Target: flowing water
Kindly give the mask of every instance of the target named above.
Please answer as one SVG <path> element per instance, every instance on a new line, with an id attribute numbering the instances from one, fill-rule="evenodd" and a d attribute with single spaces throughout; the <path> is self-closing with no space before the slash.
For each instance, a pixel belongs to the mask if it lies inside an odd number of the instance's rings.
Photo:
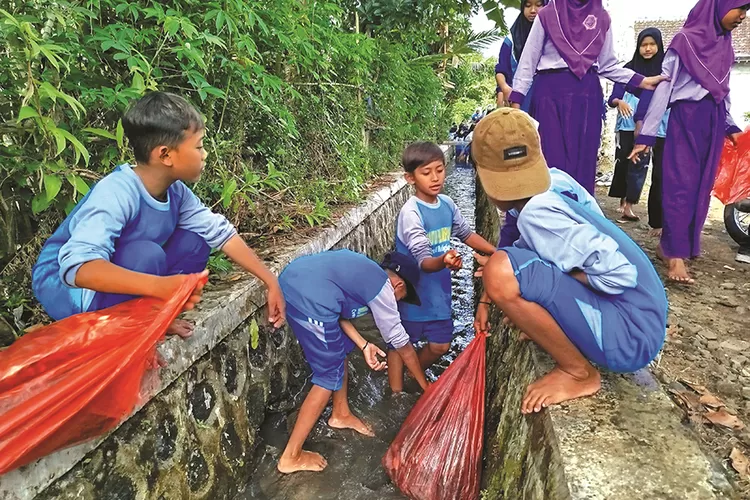
<path id="1" fill-rule="evenodd" d="M 330 416 L 330 405 L 325 411 L 308 438 L 305 448 L 322 454 L 328 460 L 328 467 L 321 473 L 303 472 L 285 476 L 276 471 L 276 462 L 285 445 L 299 407 L 309 385 L 278 411 L 267 415 L 261 429 L 257 460 L 259 465 L 246 487 L 235 499 L 341 500 L 398 499 L 404 498 L 392 484 L 381 466 L 381 460 L 411 408 L 419 397 L 418 387 L 414 381 L 407 382 L 405 394 L 393 397 L 388 388 L 387 375 L 383 372 L 374 372 L 367 367 L 360 353 L 355 350 L 349 357 L 349 401 L 352 411 L 370 425 L 376 433 L 376 438 L 363 437 L 353 431 L 331 429 L 325 424 Z M 448 366 L 473 338 L 473 261 L 471 249 L 454 239 L 453 246 L 461 253 L 464 268 L 453 274 L 453 305 L 454 337 L 450 351 L 427 373 L 433 381 Z M 453 169 L 447 177 L 444 192 L 454 200 L 469 224 L 474 228 L 475 183 L 473 170 Z M 385 347 L 370 315 L 354 322 L 364 337 Z"/>

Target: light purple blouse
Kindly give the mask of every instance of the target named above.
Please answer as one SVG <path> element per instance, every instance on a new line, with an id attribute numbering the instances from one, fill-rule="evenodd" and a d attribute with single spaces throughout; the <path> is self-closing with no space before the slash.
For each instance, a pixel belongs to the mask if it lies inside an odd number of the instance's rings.
<path id="1" fill-rule="evenodd" d="M 650 146 L 655 144 L 657 133 L 663 116 L 668 106 L 675 102 L 683 100 L 692 101 L 700 101 L 708 95 L 708 91 L 695 81 L 681 63 L 679 56 L 674 50 L 667 50 L 662 66 L 662 74 L 669 76 L 671 80 L 660 83 L 650 100 L 644 96 L 642 100 L 643 105 L 648 107 L 640 134 L 635 143 Z M 726 129 L 728 133 L 739 132 L 739 130 L 730 114 L 730 98 L 728 93 L 724 100 L 726 111 Z M 639 120 L 641 113 L 637 112 L 634 119 Z"/>
<path id="2" fill-rule="evenodd" d="M 515 103 L 522 103 L 532 84 L 534 76 L 538 71 L 569 68 L 567 64 L 547 35 L 541 22 L 537 18 L 534 22 L 520 60 L 513 82 L 513 91 L 509 100 Z M 618 83 L 626 84 L 630 87 L 638 87 L 644 77 L 620 65 L 614 53 L 613 36 L 610 28 L 605 37 L 605 41 L 597 61 L 594 65 L 599 75 Z"/>

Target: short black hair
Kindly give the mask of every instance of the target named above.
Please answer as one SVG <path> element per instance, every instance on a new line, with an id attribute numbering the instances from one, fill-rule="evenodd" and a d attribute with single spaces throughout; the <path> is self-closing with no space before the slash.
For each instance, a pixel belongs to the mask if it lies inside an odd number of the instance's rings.
<path id="1" fill-rule="evenodd" d="M 136 161 L 145 163 L 149 161 L 152 150 L 161 145 L 176 147 L 184 140 L 186 130 L 196 131 L 204 129 L 205 125 L 203 119 L 197 110 L 185 99 L 175 94 L 157 91 L 148 93 L 131 105 L 124 115 L 122 120 L 124 132 L 133 150 Z"/>
<path id="2" fill-rule="evenodd" d="M 430 142 L 416 142 L 409 145 L 404 151 L 402 157 L 402 165 L 405 172 L 412 173 L 418 168 L 427 164 L 437 161 L 445 162 L 445 156 L 443 152 L 437 144 Z"/>

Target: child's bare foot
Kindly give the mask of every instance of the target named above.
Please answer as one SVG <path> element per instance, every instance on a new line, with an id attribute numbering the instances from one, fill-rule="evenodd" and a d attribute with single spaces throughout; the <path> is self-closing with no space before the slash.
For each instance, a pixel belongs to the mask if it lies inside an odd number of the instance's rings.
<path id="1" fill-rule="evenodd" d="M 184 339 L 192 336 L 194 328 L 192 324 L 187 321 L 179 319 L 175 319 L 168 327 L 166 333 L 169 335 L 177 335 Z"/>
<path id="2" fill-rule="evenodd" d="M 686 284 L 694 284 L 695 280 L 690 275 L 684 260 L 676 258 L 671 258 L 667 260 L 668 270 L 668 278 L 673 281 Z"/>
<path id="3" fill-rule="evenodd" d="M 592 395 L 599 391 L 601 387 L 601 378 L 599 372 L 592 368 L 587 377 L 583 379 L 576 378 L 557 367 L 533 383 L 528 386 L 522 404 L 521 410 L 523 414 L 528 414 L 541 411 L 543 408 L 566 401 Z"/>
<path id="4" fill-rule="evenodd" d="M 662 228 L 652 228 L 649 232 L 648 234 L 650 237 L 661 238 L 662 234 Z"/>
<path id="5" fill-rule="evenodd" d="M 371 428 L 356 416 L 350 414 L 347 416 L 333 416 L 329 419 L 328 424 L 330 427 L 338 429 L 351 429 L 363 435 L 370 437 L 374 437 L 375 435 Z"/>
<path id="6" fill-rule="evenodd" d="M 626 204 L 624 200 L 621 200 L 620 204 L 616 211 L 618 213 L 624 213 L 625 207 Z"/>
<path id="7" fill-rule="evenodd" d="M 314 452 L 306 451 L 302 450 L 299 456 L 295 458 L 282 455 L 277 465 L 278 471 L 285 474 L 301 471 L 313 471 L 315 472 L 324 470 L 327 465 L 326 459 L 319 454 Z"/>

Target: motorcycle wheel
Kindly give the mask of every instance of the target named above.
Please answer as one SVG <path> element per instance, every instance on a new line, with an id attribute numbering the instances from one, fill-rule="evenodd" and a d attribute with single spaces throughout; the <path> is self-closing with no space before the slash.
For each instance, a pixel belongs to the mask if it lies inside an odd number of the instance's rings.
<path id="1" fill-rule="evenodd" d="M 734 241 L 741 245 L 750 245 L 750 213 L 741 212 L 735 208 L 734 204 L 725 205 L 724 214 L 724 221 L 727 232 Z"/>

